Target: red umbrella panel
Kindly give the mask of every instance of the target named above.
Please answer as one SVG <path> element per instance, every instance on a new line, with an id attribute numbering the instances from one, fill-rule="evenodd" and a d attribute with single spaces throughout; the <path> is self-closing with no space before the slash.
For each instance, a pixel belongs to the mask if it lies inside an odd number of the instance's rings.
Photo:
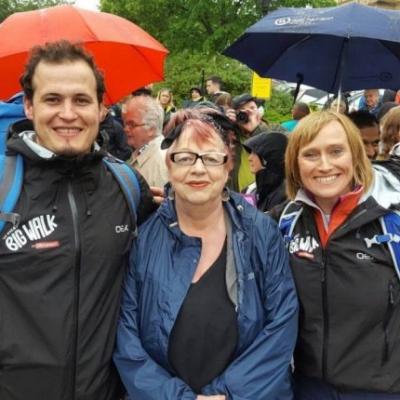
<path id="1" fill-rule="evenodd" d="M 106 13 L 86 10 L 69 5 L 61 5 L 44 9 L 13 14 L 4 20 L 0 25 L 0 76 L 2 77 L 0 87 L 0 99 L 4 100 L 21 90 L 19 81 L 30 50 L 34 46 L 60 40 L 67 40 L 80 43 L 93 55 L 100 70 L 104 73 L 106 87 L 105 104 L 112 104 L 117 102 L 134 90 L 149 83 L 164 80 L 163 72 L 164 62 L 169 51 L 149 34 L 133 23 L 121 17 Z"/>

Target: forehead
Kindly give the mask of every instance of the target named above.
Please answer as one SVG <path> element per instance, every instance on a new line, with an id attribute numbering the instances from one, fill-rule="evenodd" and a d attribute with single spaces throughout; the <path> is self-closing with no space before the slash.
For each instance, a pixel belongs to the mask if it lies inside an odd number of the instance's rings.
<path id="1" fill-rule="evenodd" d="M 210 132 L 210 134 L 200 134 L 197 127 L 186 126 L 179 137 L 175 142 L 174 146 L 174 150 L 179 149 L 192 149 L 194 150 L 199 149 L 216 150 L 220 151 L 224 149 L 225 145 L 223 141 L 217 133 L 210 129 L 207 133 Z"/>
<path id="2" fill-rule="evenodd" d="M 240 109 L 253 108 L 258 108 L 257 105 L 254 100 L 250 100 L 252 101 L 249 101 L 243 104 L 239 107 Z"/>
<path id="3" fill-rule="evenodd" d="M 380 136 L 380 132 L 378 126 L 370 126 L 366 127 L 360 128 L 361 135 L 363 139 L 371 140 L 376 141 L 374 140 L 379 140 Z"/>
<path id="4" fill-rule="evenodd" d="M 347 145 L 349 144 L 346 132 L 342 124 L 337 121 L 330 121 L 324 125 L 314 137 L 313 139 L 306 144 L 305 144 L 300 148 L 305 148 L 324 147 L 336 144 L 343 144 Z"/>
<path id="5" fill-rule="evenodd" d="M 96 80 L 93 71 L 86 62 L 80 60 L 76 61 L 67 61 L 60 63 L 50 63 L 41 61 L 37 66 L 34 73 L 32 81 L 35 92 L 38 91 L 43 92 L 62 93 L 60 94 L 69 93 L 82 92 L 91 95 L 96 95 Z"/>

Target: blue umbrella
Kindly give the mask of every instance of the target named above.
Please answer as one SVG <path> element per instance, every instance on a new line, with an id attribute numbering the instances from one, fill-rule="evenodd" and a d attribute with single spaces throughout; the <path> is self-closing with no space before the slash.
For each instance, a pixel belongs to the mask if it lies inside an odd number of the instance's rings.
<path id="1" fill-rule="evenodd" d="M 386 10 L 352 3 L 336 7 L 324 8 L 282 8 L 270 13 L 245 31 L 243 35 L 224 51 L 225 55 L 236 59 L 244 63 L 261 76 L 306 84 L 333 93 L 351 90 L 373 88 L 383 88 L 400 89 L 400 11 Z"/>

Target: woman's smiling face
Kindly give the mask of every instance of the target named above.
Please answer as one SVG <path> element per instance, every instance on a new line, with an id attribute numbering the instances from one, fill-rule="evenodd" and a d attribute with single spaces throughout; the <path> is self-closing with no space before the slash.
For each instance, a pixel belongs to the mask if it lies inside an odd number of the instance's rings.
<path id="1" fill-rule="evenodd" d="M 333 207 L 341 195 L 343 195 L 351 191 L 354 178 L 353 159 L 347 136 L 343 127 L 338 121 L 331 121 L 324 126 L 312 141 L 300 149 L 298 157 L 298 163 L 300 175 L 303 187 L 314 195 L 316 203 L 326 212 L 330 213 Z"/>
<path id="2" fill-rule="evenodd" d="M 206 166 L 199 157 L 193 165 L 186 166 L 178 165 L 170 160 L 167 162 L 170 182 L 174 189 L 177 202 L 187 203 L 193 205 L 198 205 L 207 204 L 211 205 L 215 202 L 221 201 L 221 194 L 228 178 L 229 172 L 229 162 L 220 165 L 210 166 Z M 219 136 L 215 132 L 206 140 L 195 140 L 191 126 L 187 126 L 174 144 L 170 152 L 191 152 L 199 154 L 208 153 L 222 153 L 227 154 L 227 147 Z"/>

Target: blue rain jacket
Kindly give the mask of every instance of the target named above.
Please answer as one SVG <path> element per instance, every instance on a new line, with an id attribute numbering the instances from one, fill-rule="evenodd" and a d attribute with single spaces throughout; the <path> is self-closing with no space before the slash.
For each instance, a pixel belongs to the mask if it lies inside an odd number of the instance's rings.
<path id="1" fill-rule="evenodd" d="M 280 234 L 274 221 L 257 210 L 235 193 L 231 193 L 230 201 L 224 202 L 227 224 L 228 240 L 226 282 L 229 296 L 236 306 L 239 337 L 235 358 L 222 374 L 201 390 L 203 395 L 224 394 L 230 400 L 289 400 L 293 398 L 290 380 L 290 363 L 297 335 L 297 315 L 298 305 L 294 285 L 288 263 L 288 257 Z M 125 280 L 114 360 L 131 400 L 192 400 L 197 396 L 186 383 L 174 375 L 168 361 L 168 343 L 170 334 L 193 277 L 201 252 L 201 240 L 184 234 L 179 228 L 173 201 L 166 200 L 149 220 L 141 226 L 136 243 L 131 253 L 130 267 Z"/>

